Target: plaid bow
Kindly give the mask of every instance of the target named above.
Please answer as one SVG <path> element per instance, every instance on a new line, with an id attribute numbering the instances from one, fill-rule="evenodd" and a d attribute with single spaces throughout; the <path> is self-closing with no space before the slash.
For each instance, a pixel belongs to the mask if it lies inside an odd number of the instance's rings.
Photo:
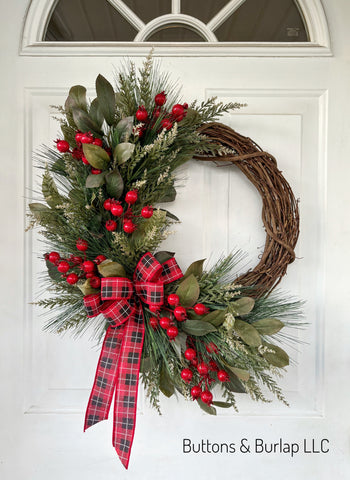
<path id="1" fill-rule="evenodd" d="M 113 438 L 113 444 L 125 468 L 128 466 L 135 429 L 138 383 L 142 349 L 144 338 L 144 322 L 143 311 L 141 302 L 151 305 L 161 306 L 164 302 L 164 284 L 170 283 L 182 277 L 182 271 L 173 257 L 161 265 L 152 254 L 148 252 L 142 257 L 138 263 L 133 276 L 133 282 L 127 278 L 117 277 L 101 278 L 101 294 L 84 296 L 84 302 L 88 317 L 92 317 L 102 313 L 110 324 L 106 332 L 86 412 L 84 430 L 101 421 L 107 419 L 113 396 L 115 391 Z"/>

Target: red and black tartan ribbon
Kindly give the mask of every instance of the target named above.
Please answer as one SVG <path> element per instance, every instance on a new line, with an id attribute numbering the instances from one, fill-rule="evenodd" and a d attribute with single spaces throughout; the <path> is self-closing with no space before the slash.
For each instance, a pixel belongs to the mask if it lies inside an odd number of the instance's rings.
<path id="1" fill-rule="evenodd" d="M 151 253 L 146 253 L 139 261 L 134 273 L 133 282 L 126 278 L 118 277 L 102 278 L 101 283 L 101 296 L 95 294 L 84 297 L 84 302 L 89 318 L 102 313 L 110 324 L 106 333 L 97 367 L 96 373 L 86 412 L 84 430 L 101 421 L 107 419 L 114 393 L 115 397 L 113 433 L 113 444 L 125 468 L 128 466 L 135 429 L 139 374 L 144 335 L 144 320 L 141 302 L 151 305 L 164 305 L 164 284 L 170 283 L 182 277 L 182 273 L 174 257 L 161 265 Z"/>

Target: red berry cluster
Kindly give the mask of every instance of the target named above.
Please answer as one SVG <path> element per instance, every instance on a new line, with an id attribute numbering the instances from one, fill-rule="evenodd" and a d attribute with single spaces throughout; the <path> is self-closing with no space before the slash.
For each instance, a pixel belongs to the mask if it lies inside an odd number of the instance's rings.
<path id="1" fill-rule="evenodd" d="M 155 106 L 150 114 L 143 105 L 139 106 L 137 110 L 135 115 L 137 120 L 144 124 L 143 128 L 139 129 L 139 134 L 141 137 L 149 125 L 152 129 L 159 118 L 161 118 L 160 124 L 162 129 L 170 130 L 173 126 L 175 122 L 179 122 L 183 120 L 187 113 L 188 105 L 187 103 L 181 104 L 175 104 L 170 112 L 163 108 L 167 100 L 166 94 L 163 90 L 154 97 Z"/>
<path id="2" fill-rule="evenodd" d="M 99 138 L 95 138 L 91 132 L 84 132 L 76 131 L 75 138 L 77 146 L 71 150 L 69 143 L 65 140 L 56 139 L 56 146 L 59 152 L 64 153 L 71 153 L 74 159 L 81 160 L 85 165 L 90 165 L 83 152 L 82 144 L 92 144 L 103 148 L 103 141 Z M 100 174 L 102 171 L 98 169 L 91 167 L 91 174 Z M 110 149 L 106 148 L 106 152 L 110 155 L 111 153 Z"/>
<path id="3" fill-rule="evenodd" d="M 110 198 L 104 201 L 104 209 L 111 212 L 114 217 L 120 218 L 123 223 L 123 229 L 125 232 L 130 234 L 133 233 L 136 228 L 136 226 L 132 219 L 138 218 L 139 216 L 133 214 L 132 208 L 131 206 L 135 204 L 138 199 L 138 194 L 137 190 L 131 190 L 126 193 L 125 198 L 126 207 L 125 211 L 120 201 L 115 200 L 114 198 Z M 149 206 L 144 206 L 141 210 L 141 217 L 148 219 L 152 217 L 153 213 L 153 207 Z M 117 222 L 113 219 L 111 219 L 106 222 L 105 226 L 108 231 L 115 231 L 117 228 Z"/>
<path id="4" fill-rule="evenodd" d="M 83 239 L 78 239 L 76 243 L 76 248 L 80 251 L 84 253 L 84 260 L 81 256 L 71 255 L 67 258 L 62 258 L 58 252 L 53 251 L 45 255 L 45 259 L 49 261 L 56 266 L 58 271 L 59 271 L 69 284 L 73 285 L 83 278 L 90 279 L 90 284 L 92 288 L 100 288 L 101 280 L 96 270 L 96 266 L 107 259 L 104 255 L 99 255 L 93 260 L 95 261 L 86 260 L 86 251 L 88 248 L 88 242 Z M 79 274 L 73 271 L 69 273 L 68 272 L 73 269 L 77 270 Z"/>

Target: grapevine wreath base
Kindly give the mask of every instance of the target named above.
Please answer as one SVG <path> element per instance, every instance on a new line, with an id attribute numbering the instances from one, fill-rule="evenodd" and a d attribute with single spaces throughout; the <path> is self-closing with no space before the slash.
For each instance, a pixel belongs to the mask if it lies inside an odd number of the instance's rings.
<path id="1" fill-rule="evenodd" d="M 300 303 L 271 293 L 295 258 L 294 249 L 298 236 L 298 209 L 292 190 L 277 167 L 275 159 L 250 140 L 216 121 L 219 115 L 242 105 L 216 103 L 214 98 L 198 104 L 179 103 L 178 90 L 148 57 L 139 71 L 130 63 L 118 73 L 116 89 L 100 74 L 96 81 L 97 98 L 90 102 L 86 100 L 86 89 L 79 85 L 71 88 L 64 107 L 58 107 L 63 138 L 56 140 L 56 148 L 43 147 L 37 156 L 38 166 L 43 169 L 42 192 L 45 202 L 30 203 L 31 226 L 39 224 L 49 250 L 45 257 L 48 275 L 43 279 L 52 295 L 36 302 L 51 311 L 46 328 L 59 332 L 72 331 L 78 335 L 91 326 L 95 335 L 104 339 L 85 418 L 85 429 L 106 418 L 115 395 L 113 444 L 123 464 L 127 469 L 135 428 L 139 373 L 151 403 L 159 412 L 159 392 L 169 397 L 176 393 L 193 400 L 209 414 L 216 414 L 216 408 L 236 407 L 236 393 L 248 393 L 254 400 L 267 401 L 262 387 L 267 387 L 282 403 L 286 401 L 275 379 L 289 363 L 288 355 L 277 343 L 289 336 L 279 333 L 285 326 L 296 327 L 300 322 Z M 238 278 L 234 271 L 240 252 L 223 258 L 207 272 L 203 270 L 204 260 L 195 260 L 183 273 L 171 252 L 158 250 L 159 244 L 166 238 L 170 226 L 178 220 L 171 212 L 155 205 L 173 201 L 176 195 L 176 169 L 192 157 L 238 167 L 257 188 L 263 200 L 262 216 L 266 232 L 265 248 L 258 266 Z"/>

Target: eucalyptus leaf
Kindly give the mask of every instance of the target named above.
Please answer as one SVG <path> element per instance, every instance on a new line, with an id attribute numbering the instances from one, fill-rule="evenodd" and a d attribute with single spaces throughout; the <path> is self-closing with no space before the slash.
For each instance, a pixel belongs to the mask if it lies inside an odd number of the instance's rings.
<path id="1" fill-rule="evenodd" d="M 96 80 L 96 88 L 97 96 L 102 113 L 108 125 L 112 125 L 114 123 L 115 119 L 116 104 L 115 97 L 115 93 L 113 88 L 106 78 L 99 74 Z"/>
<path id="2" fill-rule="evenodd" d="M 30 210 L 35 219 L 40 222 L 47 214 L 52 215 L 52 209 L 47 206 L 41 203 L 36 202 L 29 204 L 29 206 Z"/>
<path id="3" fill-rule="evenodd" d="M 83 151 L 86 158 L 90 165 L 96 169 L 105 170 L 108 166 L 110 162 L 110 158 L 107 152 L 101 147 L 97 145 L 89 144 L 83 144 Z"/>
<path id="4" fill-rule="evenodd" d="M 257 330 L 249 323 L 242 320 L 236 318 L 233 329 L 244 342 L 248 345 L 253 347 L 257 347 L 261 345 L 262 341 L 260 336 Z"/>
<path id="5" fill-rule="evenodd" d="M 173 219 L 171 220 L 179 221 L 179 218 L 178 217 L 167 210 L 165 209 L 160 209 L 162 208 L 158 209 L 167 213 L 166 214 L 167 217 Z"/>
<path id="6" fill-rule="evenodd" d="M 175 252 L 164 251 L 160 251 L 156 253 L 155 252 L 154 256 L 158 262 L 163 263 L 170 259 L 171 258 L 173 258 L 175 254 Z"/>
<path id="7" fill-rule="evenodd" d="M 126 273 L 124 267 L 120 264 L 107 259 L 99 264 L 97 268 L 98 268 L 99 273 L 104 277 L 126 277 Z"/>
<path id="8" fill-rule="evenodd" d="M 251 312 L 254 307 L 255 302 L 253 298 L 249 297 L 243 297 L 238 300 L 231 303 L 231 305 L 236 315 L 246 315 Z"/>
<path id="9" fill-rule="evenodd" d="M 93 121 L 101 128 L 104 120 L 104 117 L 99 104 L 98 98 L 95 98 L 92 102 L 90 106 L 89 114 Z"/>
<path id="10" fill-rule="evenodd" d="M 145 357 L 141 359 L 140 368 L 140 373 L 146 373 L 150 370 L 151 366 L 151 361 L 150 357 Z"/>
<path id="11" fill-rule="evenodd" d="M 215 332 L 217 329 L 210 323 L 204 322 L 200 320 L 187 320 L 183 322 L 182 321 L 181 326 L 182 330 L 189 335 L 200 336 L 202 336 L 212 332 Z"/>
<path id="12" fill-rule="evenodd" d="M 227 389 L 232 392 L 237 393 L 246 393 L 244 386 L 241 382 L 236 375 L 230 371 L 228 372 L 230 379 L 230 380 L 224 384 Z"/>
<path id="13" fill-rule="evenodd" d="M 129 138 L 131 135 L 133 128 L 134 117 L 133 116 L 129 116 L 124 118 L 119 121 L 114 130 L 113 134 L 113 138 L 115 138 L 116 142 L 117 143 L 122 142 L 126 142 L 130 139 Z"/>
<path id="14" fill-rule="evenodd" d="M 88 279 L 84 282 L 80 281 L 76 284 L 77 286 L 82 292 L 84 296 L 92 294 L 99 293 L 99 290 L 97 289 L 92 288 L 90 284 L 90 279 Z"/>
<path id="15" fill-rule="evenodd" d="M 163 363 L 162 368 L 160 374 L 159 384 L 159 388 L 164 395 L 169 398 L 174 394 L 175 390 L 174 385 L 170 377 L 166 367 Z"/>
<path id="16" fill-rule="evenodd" d="M 202 259 L 192 263 L 187 269 L 184 275 L 184 278 L 186 278 L 192 274 L 196 276 L 197 277 L 201 277 L 201 276 L 203 272 L 203 265 L 206 259 Z"/>
<path id="17" fill-rule="evenodd" d="M 62 278 L 62 274 L 58 271 L 56 266 L 52 264 L 49 260 L 45 260 L 48 272 L 48 274 L 52 280 L 57 281 L 61 281 L 66 279 Z"/>
<path id="18" fill-rule="evenodd" d="M 225 320 L 225 316 L 227 313 L 227 309 L 223 310 L 215 310 L 202 317 L 203 322 L 208 322 L 213 325 L 217 327 L 221 325 L 224 321 Z"/>
<path id="19" fill-rule="evenodd" d="M 171 186 L 168 189 L 163 195 L 161 195 L 157 201 L 159 203 L 165 203 L 174 201 L 176 197 L 176 192 L 175 188 Z"/>
<path id="20" fill-rule="evenodd" d="M 112 197 L 116 199 L 119 199 L 123 192 L 124 188 L 124 183 L 118 169 L 114 169 L 114 170 L 108 173 L 105 178 L 106 182 L 106 187 L 108 194 Z"/>
<path id="21" fill-rule="evenodd" d="M 191 307 L 195 304 L 198 299 L 200 292 L 200 288 L 197 280 L 195 276 L 192 274 L 182 281 L 178 287 L 176 292 L 180 299 L 180 304 L 184 307 Z"/>
<path id="22" fill-rule="evenodd" d="M 86 92 L 86 88 L 80 85 L 76 85 L 70 88 L 68 96 L 65 103 L 65 110 L 70 111 L 75 107 L 80 108 L 86 111 L 87 109 Z"/>
<path id="23" fill-rule="evenodd" d="M 259 320 L 253 323 L 253 325 L 261 335 L 272 335 L 279 332 L 284 326 L 283 322 L 275 318 L 264 318 L 266 319 Z"/>
<path id="24" fill-rule="evenodd" d="M 264 346 L 265 346 L 270 350 L 273 352 L 269 352 L 263 353 L 263 357 L 272 365 L 277 367 L 282 368 L 289 365 L 289 357 L 287 353 L 281 348 L 275 345 L 264 342 Z"/>
<path id="25" fill-rule="evenodd" d="M 248 381 L 249 377 L 250 377 L 250 373 L 246 370 L 231 366 L 225 362 L 225 367 L 226 367 L 232 371 L 239 379 L 244 381 Z"/>
<path id="26" fill-rule="evenodd" d="M 219 401 L 213 401 L 212 404 L 213 405 L 220 408 L 229 408 L 234 406 L 231 403 Z"/>
<path id="27" fill-rule="evenodd" d="M 102 186 L 105 182 L 105 178 L 106 174 L 104 171 L 103 173 L 95 175 L 96 174 L 89 174 L 87 178 L 86 179 L 86 185 L 85 183 L 86 188 L 96 188 Z"/>
<path id="28" fill-rule="evenodd" d="M 114 159 L 116 160 L 119 165 L 120 165 L 128 161 L 131 157 L 135 149 L 135 144 L 130 143 L 126 142 L 122 142 L 124 143 L 119 143 L 115 148 L 113 154 Z"/>
<path id="29" fill-rule="evenodd" d="M 80 108 L 74 107 L 72 111 L 73 118 L 76 125 L 82 132 L 90 132 L 99 137 L 103 135 L 103 133 L 100 128 L 93 119 L 89 116 L 87 112 Z"/>
<path id="30" fill-rule="evenodd" d="M 197 402 L 201 409 L 207 413 L 208 414 L 212 415 L 216 415 L 217 414 L 216 409 L 212 406 L 210 406 L 205 403 L 200 399 L 198 397 Z"/>

